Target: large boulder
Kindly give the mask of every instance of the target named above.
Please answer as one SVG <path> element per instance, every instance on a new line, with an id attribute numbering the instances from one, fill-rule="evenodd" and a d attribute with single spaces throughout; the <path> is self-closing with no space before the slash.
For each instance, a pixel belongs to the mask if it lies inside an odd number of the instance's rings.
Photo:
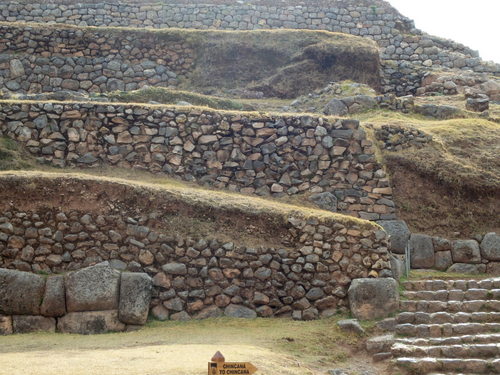
<path id="1" fill-rule="evenodd" d="M 435 263 L 434 254 L 434 249 L 433 244 L 432 237 L 422 234 L 412 234 L 410 237 L 410 250 L 411 268 L 417 268 L 415 269 L 426 268 L 433 268 Z"/>
<path id="2" fill-rule="evenodd" d="M 40 307 L 40 313 L 45 316 L 50 317 L 56 317 L 64 315 L 66 312 L 65 294 L 64 281 L 64 275 L 56 275 L 48 278 L 46 284 L 45 292 L 42 303 Z"/>
<path id="3" fill-rule="evenodd" d="M 257 317 L 257 313 L 253 310 L 241 305 L 231 304 L 226 307 L 224 311 L 224 315 L 235 318 L 255 318 Z"/>
<path id="4" fill-rule="evenodd" d="M 121 274 L 119 310 L 119 317 L 120 321 L 128 324 L 139 325 L 144 325 L 147 320 L 151 298 L 152 288 L 152 280 L 150 276 L 144 273 L 137 273 L 125 272 Z"/>
<path id="5" fill-rule="evenodd" d="M 126 327 L 124 323 L 120 322 L 118 318 L 118 310 L 112 310 L 110 311 L 100 311 L 78 312 L 71 312 L 58 319 L 57 326 L 57 331 L 64 333 L 93 334 L 124 331 Z"/>
<path id="6" fill-rule="evenodd" d="M 55 332 L 56 322 L 55 318 L 46 317 L 38 315 L 33 316 L 31 315 L 13 315 L 12 319 L 13 327 L 13 332 L 16 333 L 46 332 Z"/>
<path id="7" fill-rule="evenodd" d="M 107 262 L 103 262 L 94 266 L 86 268 L 67 274 L 65 279 L 66 299 L 66 307 L 68 312 L 89 311 L 112 310 L 118 309 L 120 272 L 111 268 Z"/>
<path id="8" fill-rule="evenodd" d="M 491 261 L 500 261 L 500 235 L 493 232 L 486 234 L 481 242 L 480 249 L 482 257 Z"/>
<path id="9" fill-rule="evenodd" d="M 346 106 L 342 100 L 334 98 L 327 103 L 324 108 L 323 111 L 326 115 L 341 116 L 347 115 L 349 111 L 347 106 Z"/>
<path id="10" fill-rule="evenodd" d="M 481 254 L 480 250 L 479 245 L 476 240 L 456 240 L 452 242 L 452 257 L 454 263 L 469 263 L 476 264 L 481 263 Z"/>
<path id="11" fill-rule="evenodd" d="M 395 279 L 389 278 L 372 279 L 365 278 L 353 280 L 348 291 L 348 298 L 351 312 L 356 319 L 369 320 L 384 318 L 395 312 L 399 307 L 399 298 L 398 285 Z"/>
<path id="12" fill-rule="evenodd" d="M 383 227 L 390 237 L 390 243 L 389 250 L 395 253 L 401 254 L 405 254 L 405 249 L 410 238 L 411 233 L 405 221 L 401 220 L 383 220 L 376 222 Z"/>
<path id="13" fill-rule="evenodd" d="M 447 269 L 447 272 L 451 273 L 472 274 L 478 274 L 482 273 L 486 271 L 486 266 L 484 265 L 461 263 L 455 263 Z"/>
<path id="14" fill-rule="evenodd" d="M 0 269 L 0 314 L 11 315 L 40 315 L 40 303 L 44 295 L 45 283 L 45 277 L 31 273 L 7 269 Z"/>

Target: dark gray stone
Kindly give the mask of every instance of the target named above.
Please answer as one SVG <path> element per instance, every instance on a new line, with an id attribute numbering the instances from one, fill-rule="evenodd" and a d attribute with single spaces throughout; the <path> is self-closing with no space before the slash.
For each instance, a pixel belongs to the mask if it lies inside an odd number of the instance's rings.
<path id="1" fill-rule="evenodd" d="M 434 268 L 438 270 L 444 271 L 448 269 L 453 263 L 451 252 L 452 251 L 441 251 L 435 253 L 435 264 Z"/>
<path id="2" fill-rule="evenodd" d="M 40 315 L 40 304 L 43 298 L 45 287 L 45 277 L 31 273 L 0 268 L 0 314 L 11 315 Z"/>
<path id="3" fill-rule="evenodd" d="M 55 332 L 56 322 L 54 318 L 39 316 L 41 315 L 13 315 L 12 319 L 13 329 L 13 333 L 20 333 L 43 332 Z"/>
<path id="4" fill-rule="evenodd" d="M 454 263 L 468 263 L 477 264 L 481 262 L 481 254 L 478 242 L 474 240 L 456 240 L 452 242 L 452 257 Z"/>
<path id="5" fill-rule="evenodd" d="M 433 246 L 432 237 L 424 234 L 412 234 L 410 237 L 410 248 L 411 268 L 430 268 L 434 267 L 435 262 L 434 255 L 434 250 Z"/>
<path id="6" fill-rule="evenodd" d="M 348 114 L 348 108 L 341 100 L 337 99 L 331 99 L 325 106 L 323 110 L 323 111 L 326 115 L 343 116 Z"/>
<path id="7" fill-rule="evenodd" d="M 85 268 L 65 275 L 66 302 L 67 312 L 91 311 L 112 310 L 118 309 L 120 272 L 111 268 L 107 262 L 104 262 L 91 267 Z"/>
<path id="8" fill-rule="evenodd" d="M 119 312 L 119 320 L 127 324 L 140 325 L 144 325 L 147 320 L 151 298 L 152 288 L 152 279 L 146 273 L 136 273 L 124 272 L 121 274 L 120 289 Z"/>
<path id="9" fill-rule="evenodd" d="M 108 311 L 71 312 L 58 319 L 57 324 L 57 331 L 64 333 L 91 334 L 96 334 L 110 332 L 115 332 L 124 331 L 126 327 L 124 323 L 120 322 L 118 318 L 118 310 L 110 310 Z"/>
<path id="10" fill-rule="evenodd" d="M 225 316 L 236 318 L 248 318 L 252 319 L 257 317 L 257 313 L 253 310 L 242 305 L 230 304 L 225 308 L 224 313 Z"/>
<path id="11" fill-rule="evenodd" d="M 178 275 L 183 275 L 187 274 L 187 268 L 185 264 L 181 263 L 169 263 L 162 266 L 163 271 L 167 274 Z"/>
<path id="12" fill-rule="evenodd" d="M 40 307 L 40 313 L 45 316 L 50 317 L 58 317 L 64 315 L 66 312 L 65 291 L 64 280 L 64 275 L 58 275 L 56 276 L 52 276 L 47 279 L 44 297 L 42 303 Z"/>
<path id="13" fill-rule="evenodd" d="M 500 261 L 500 236 L 494 232 L 490 232 L 485 235 L 481 243 L 480 248 L 482 257 L 488 260 L 493 261 Z"/>
<path id="14" fill-rule="evenodd" d="M 405 221 L 401 220 L 382 220 L 377 222 L 377 223 L 383 227 L 390 237 L 390 243 L 389 250 L 395 253 L 404 254 L 406 246 L 410 238 L 411 233 Z"/>
<path id="15" fill-rule="evenodd" d="M 356 318 L 364 320 L 369 320 L 385 318 L 394 312 L 399 308 L 399 295 L 397 283 L 394 279 L 390 278 L 376 279 L 370 279 L 365 278 L 361 279 L 354 279 L 351 284 L 348 291 L 348 298 L 351 312 Z"/>
<path id="16" fill-rule="evenodd" d="M 337 210 L 337 199 L 335 195 L 330 192 L 325 192 L 321 193 L 313 194 L 308 198 L 316 204 L 322 209 L 327 210 L 332 212 L 336 212 Z"/>

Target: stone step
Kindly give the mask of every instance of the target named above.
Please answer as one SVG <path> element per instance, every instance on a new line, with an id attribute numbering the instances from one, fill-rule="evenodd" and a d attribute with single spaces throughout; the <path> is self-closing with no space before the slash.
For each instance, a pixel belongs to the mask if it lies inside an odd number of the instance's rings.
<path id="1" fill-rule="evenodd" d="M 461 301 L 446 301 L 448 302 L 440 301 L 416 300 L 402 300 L 400 303 L 400 310 L 407 312 L 425 312 L 429 313 L 440 312 L 448 312 L 452 313 L 465 312 L 469 313 L 478 312 L 500 312 L 500 300 L 483 300 Z"/>
<path id="2" fill-rule="evenodd" d="M 459 345 L 448 345 L 426 346 L 412 345 L 397 343 L 392 346 L 391 350 L 393 357 L 423 357 L 464 358 L 484 358 L 488 359 L 500 357 L 500 343 L 481 344 Z"/>
<path id="3" fill-rule="evenodd" d="M 477 312 L 469 313 L 461 312 L 457 313 L 439 312 L 434 313 L 418 312 L 404 312 L 396 315 L 396 324 L 432 324 L 455 323 L 500 323 L 500 312 Z"/>
<path id="4" fill-rule="evenodd" d="M 489 334 L 483 334 L 465 335 L 444 337 L 430 338 L 396 338 L 395 343 L 401 343 L 411 345 L 425 346 L 426 345 L 434 346 L 439 345 L 451 345 L 474 344 L 479 344 L 500 343 L 500 333 L 493 333 Z"/>
<path id="5" fill-rule="evenodd" d="M 492 289 L 472 288 L 465 291 L 457 289 L 432 291 L 405 291 L 403 294 L 404 298 L 411 300 L 445 301 L 461 301 L 484 300 L 500 300 L 500 289 Z"/>
<path id="6" fill-rule="evenodd" d="M 479 374 L 500 374 L 500 359 L 460 359 L 454 358 L 416 357 L 400 357 L 395 360 L 395 364 L 399 367 L 408 370 L 409 373 L 421 375 L 433 373 L 437 371 L 466 373 Z"/>
<path id="7" fill-rule="evenodd" d="M 500 332 L 500 323 L 460 323 L 456 324 L 448 323 L 442 324 L 400 324 L 396 325 L 396 334 L 405 336 L 422 337 L 426 338 L 431 337 L 444 337 L 462 335 L 468 335 Z"/>
<path id="8" fill-rule="evenodd" d="M 492 278 L 480 280 L 420 280 L 403 282 L 404 289 L 408 291 L 427 291 L 450 290 L 460 290 L 465 291 L 469 289 L 500 289 L 500 278 Z"/>

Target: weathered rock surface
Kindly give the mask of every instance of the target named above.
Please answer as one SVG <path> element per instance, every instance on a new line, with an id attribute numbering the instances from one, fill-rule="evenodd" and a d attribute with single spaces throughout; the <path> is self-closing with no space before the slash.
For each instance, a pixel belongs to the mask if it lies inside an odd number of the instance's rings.
<path id="1" fill-rule="evenodd" d="M 45 317 L 38 315 L 34 316 L 30 315 L 12 315 L 13 333 L 22 333 L 41 332 L 39 331 L 48 332 L 55 332 L 56 324 L 56 319 L 49 317 Z"/>
<path id="2" fill-rule="evenodd" d="M 348 291 L 348 296 L 350 308 L 352 313 L 356 318 L 364 320 L 370 320 L 384 318 L 388 316 L 399 308 L 399 295 L 397 283 L 393 278 L 373 279 L 364 279 L 357 279 L 353 280 Z"/>
<path id="3" fill-rule="evenodd" d="M 492 232 L 486 234 L 483 239 L 480 248 L 482 257 L 489 260 L 494 261 L 500 261 L 500 235 L 496 233 Z"/>
<path id="4" fill-rule="evenodd" d="M 144 325 L 147 320 L 151 298 L 152 286 L 152 280 L 146 273 L 135 273 L 125 272 L 121 274 L 120 290 L 119 313 L 119 317 L 120 321 L 127 324 L 140 325 Z"/>
<path id="5" fill-rule="evenodd" d="M 64 333 L 93 334 L 124 331 L 126 327 L 124 323 L 120 322 L 118 318 L 118 310 L 111 310 L 109 311 L 71 312 L 58 319 L 57 326 L 57 331 Z"/>
<path id="6" fill-rule="evenodd" d="M 44 295 L 45 283 L 45 279 L 41 276 L 30 273 L 0 268 L 0 313 L 8 315 L 38 315 L 40 312 L 40 303 Z"/>
<path id="7" fill-rule="evenodd" d="M 257 316 L 256 312 L 253 310 L 241 305 L 231 304 L 225 308 L 224 313 L 225 316 L 236 318 L 256 318 Z"/>
<path id="8" fill-rule="evenodd" d="M 50 317 L 56 317 L 64 315 L 66 312 L 65 294 L 64 279 L 64 275 L 59 275 L 55 276 L 47 277 L 45 292 L 42 303 L 40 307 L 40 313 L 45 316 Z"/>
<path id="9" fill-rule="evenodd" d="M 1 315 L 0 316 L 0 335 L 8 335 L 13 333 L 12 318 L 11 316 Z"/>
<path id="10" fill-rule="evenodd" d="M 349 331 L 354 332 L 358 334 L 363 334 L 366 332 L 365 331 L 361 326 L 358 320 L 356 319 L 347 319 L 343 320 L 338 320 L 337 324 L 339 328 L 345 331 Z"/>
<path id="11" fill-rule="evenodd" d="M 432 237 L 422 234 L 412 234 L 410 238 L 410 246 L 411 268 L 432 268 L 435 262 L 434 255 L 434 251 Z"/>
<path id="12" fill-rule="evenodd" d="M 405 254 L 405 249 L 410 238 L 411 233 L 405 221 L 401 220 L 381 220 L 376 222 L 383 227 L 385 231 L 389 234 L 390 238 L 390 243 L 389 250 L 395 253 L 401 254 Z"/>
<path id="13" fill-rule="evenodd" d="M 119 292 L 120 272 L 111 268 L 107 262 L 105 262 L 94 266 L 70 273 L 65 276 L 66 300 L 67 312 L 90 311 L 113 310 L 118 308 Z"/>
<path id="14" fill-rule="evenodd" d="M 481 255 L 479 245 L 475 240 L 456 240 L 452 242 L 452 257 L 454 263 L 474 263 L 476 264 L 481 262 Z"/>
<path id="15" fill-rule="evenodd" d="M 470 274 L 478 274 L 486 271 L 486 266 L 482 265 L 463 263 L 455 263 L 447 269 L 447 272 L 461 273 Z"/>

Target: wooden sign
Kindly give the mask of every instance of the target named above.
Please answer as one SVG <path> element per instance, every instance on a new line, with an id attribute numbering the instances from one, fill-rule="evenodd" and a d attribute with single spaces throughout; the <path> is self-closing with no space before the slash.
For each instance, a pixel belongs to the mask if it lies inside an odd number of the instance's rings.
<path id="1" fill-rule="evenodd" d="M 218 351 L 211 360 L 213 361 L 208 363 L 208 375 L 250 375 L 256 373 L 257 369 L 254 365 L 249 362 L 225 362 L 224 356 Z"/>

